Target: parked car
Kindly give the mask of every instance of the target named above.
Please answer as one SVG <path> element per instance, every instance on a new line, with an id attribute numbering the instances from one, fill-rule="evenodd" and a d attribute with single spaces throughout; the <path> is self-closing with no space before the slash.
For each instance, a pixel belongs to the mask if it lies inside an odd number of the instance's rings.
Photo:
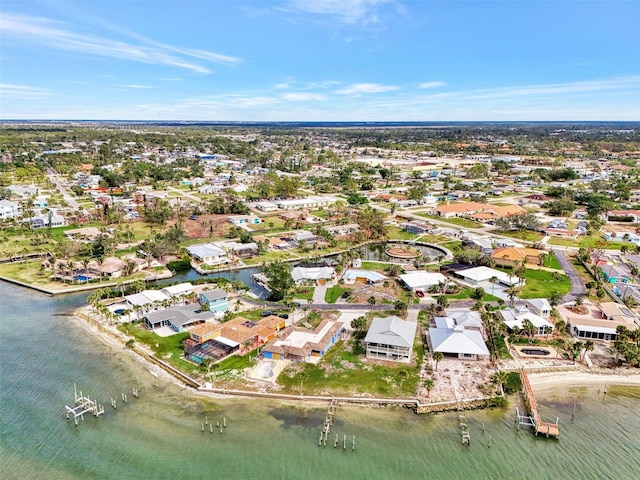
<path id="1" fill-rule="evenodd" d="M 349 291 L 344 292 L 341 296 L 341 298 L 346 299 L 350 297 L 351 296 L 351 292 Z"/>
<path id="2" fill-rule="evenodd" d="M 425 296 L 424 292 L 420 290 L 416 290 L 416 292 L 415 292 L 418 297 L 423 298 Z"/>
<path id="3" fill-rule="evenodd" d="M 288 319 L 289 317 L 289 315 L 285 313 L 281 313 L 277 315 L 279 317 L 283 319 Z"/>
<path id="4" fill-rule="evenodd" d="M 277 311 L 265 310 L 266 311 L 262 311 L 261 314 L 262 317 L 268 317 L 266 316 L 276 315 L 277 313 Z"/>

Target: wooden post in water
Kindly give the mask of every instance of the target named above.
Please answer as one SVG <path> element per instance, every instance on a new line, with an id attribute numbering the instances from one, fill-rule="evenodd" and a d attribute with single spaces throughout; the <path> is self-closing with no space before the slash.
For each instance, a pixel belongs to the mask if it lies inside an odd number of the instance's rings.
<path id="1" fill-rule="evenodd" d="M 343 450 L 346 450 L 346 434 L 344 434 L 343 441 Z"/>
<path id="2" fill-rule="evenodd" d="M 201 431 L 204 432 L 204 425 L 201 421 Z"/>
<path id="3" fill-rule="evenodd" d="M 226 428 L 226 417 L 223 417 L 223 427 Z"/>
<path id="4" fill-rule="evenodd" d="M 355 451 L 355 436 L 353 436 L 352 443 L 353 441 L 352 446 L 352 450 Z"/>
<path id="5" fill-rule="evenodd" d="M 489 435 L 488 448 L 492 447 L 491 446 L 491 437 L 492 439 L 491 435 Z"/>
<path id="6" fill-rule="evenodd" d="M 334 448 L 337 448 L 338 440 L 338 434 L 336 433 L 334 444 Z"/>

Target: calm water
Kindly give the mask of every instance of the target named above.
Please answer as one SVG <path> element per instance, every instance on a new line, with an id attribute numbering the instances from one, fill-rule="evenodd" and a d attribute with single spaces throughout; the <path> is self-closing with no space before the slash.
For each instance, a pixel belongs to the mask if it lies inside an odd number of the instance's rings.
<path id="1" fill-rule="evenodd" d="M 596 389 L 581 387 L 551 391 L 539 397 L 544 417 L 551 419 L 559 415 L 563 433 L 560 441 L 537 438 L 527 431 L 516 432 L 513 425 L 513 409 L 467 413 L 473 443 L 470 447 L 460 446 L 456 413 L 420 417 L 407 410 L 338 408 L 334 432 L 348 435 L 348 449 L 317 446 L 325 409 L 298 404 L 284 405 L 264 400 L 216 400 L 198 396 L 161 379 L 159 388 L 153 388 L 150 373 L 124 350 L 105 345 L 93 338 L 75 319 L 61 315 L 84 303 L 84 296 L 76 295 L 53 299 L 0 282 L 0 356 L 1 364 L 0 405 L 1 479 L 183 479 L 460 479 L 634 479 L 640 477 L 640 389 L 610 388 L 606 399 Z M 141 399 L 132 399 L 99 419 L 89 416 L 77 427 L 64 419 L 64 405 L 72 402 L 74 381 L 88 394 L 109 405 L 109 399 L 138 386 Z M 226 416 L 228 427 L 223 435 L 200 432 L 200 423 L 205 414 L 214 421 Z M 574 401 L 577 405 L 576 421 L 570 421 Z M 356 435 L 356 452 L 350 450 L 351 436 Z"/>

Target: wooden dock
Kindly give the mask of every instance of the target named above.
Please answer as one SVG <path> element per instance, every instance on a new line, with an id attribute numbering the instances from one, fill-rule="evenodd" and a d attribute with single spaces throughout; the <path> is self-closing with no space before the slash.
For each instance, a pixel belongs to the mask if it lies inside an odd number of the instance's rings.
<path id="1" fill-rule="evenodd" d="M 535 434 L 540 434 L 552 437 L 559 438 L 560 433 L 558 423 L 560 419 L 557 418 L 555 423 L 543 422 L 539 414 L 537 403 L 526 372 L 522 369 L 520 372 L 523 388 L 523 394 L 529 415 L 523 415 L 517 409 L 516 418 L 517 425 L 525 425 L 532 426 Z"/>

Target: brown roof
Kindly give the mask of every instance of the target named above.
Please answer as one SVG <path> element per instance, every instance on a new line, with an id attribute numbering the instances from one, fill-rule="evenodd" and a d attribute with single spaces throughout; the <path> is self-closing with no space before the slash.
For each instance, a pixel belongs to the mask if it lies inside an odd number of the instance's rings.
<path id="1" fill-rule="evenodd" d="M 195 335 L 202 338 L 209 336 L 216 332 L 216 330 L 221 330 L 222 326 L 218 324 L 208 323 L 210 322 L 204 322 L 206 323 L 199 324 L 191 328 L 190 329 L 190 334 Z"/>
<path id="2" fill-rule="evenodd" d="M 483 210 L 487 208 L 487 205 L 476 202 L 460 202 L 447 205 L 440 206 L 434 209 L 435 210 L 444 213 L 463 213 L 478 212 Z"/>
<path id="3" fill-rule="evenodd" d="M 504 259 L 519 262 L 525 261 L 527 257 L 538 257 L 545 253 L 545 252 L 536 249 L 524 247 L 504 247 L 495 249 L 491 256 L 492 258 L 497 259 Z"/>
<path id="4" fill-rule="evenodd" d="M 254 322 L 240 316 L 222 324 L 222 336 L 238 343 L 242 343 L 257 337 L 265 338 L 278 331 L 278 326 L 286 321 L 279 317 L 271 315 Z"/>

